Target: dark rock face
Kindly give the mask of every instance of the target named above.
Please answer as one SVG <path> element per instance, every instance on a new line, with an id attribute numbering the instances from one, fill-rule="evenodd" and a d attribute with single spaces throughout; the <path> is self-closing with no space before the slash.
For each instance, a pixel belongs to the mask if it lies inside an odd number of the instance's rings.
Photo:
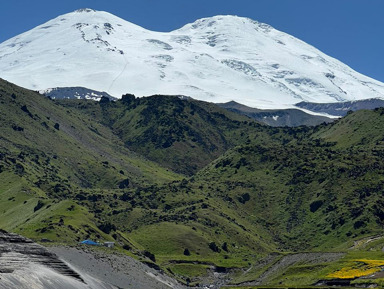
<path id="1" fill-rule="evenodd" d="M 321 113 L 326 113 L 330 115 L 339 116 L 344 116 L 350 111 L 354 111 L 364 109 L 373 109 L 384 106 L 384 100 L 380 99 L 368 99 L 364 100 L 352 101 L 347 102 L 333 103 L 319 103 L 301 102 L 295 105 L 298 107 L 309 110 L 314 112 Z"/>
<path id="2" fill-rule="evenodd" d="M 103 92 L 97 91 L 82 87 L 57 87 L 59 88 L 54 88 L 48 91 L 43 91 L 44 95 L 53 99 L 91 99 L 96 101 L 100 101 L 102 99 L 112 100 L 116 100 L 116 98 L 112 96 L 105 92 Z"/>
<path id="3" fill-rule="evenodd" d="M 0 288 L 13 289 L 35 288 L 44 289 L 114 289 L 115 287 L 104 283 L 89 276 L 85 275 L 81 275 L 65 263 L 58 258 L 56 254 L 50 252 L 46 249 L 30 240 L 16 234 L 8 233 L 0 229 Z"/>
<path id="4" fill-rule="evenodd" d="M 248 107 L 232 101 L 230 102 L 221 104 L 217 104 L 221 107 L 233 112 L 245 115 L 258 121 L 274 127 L 285 127 L 283 126 L 293 127 L 302 126 L 300 125 L 313 126 L 318 125 L 322 123 L 328 123 L 333 121 L 333 119 L 324 116 L 314 115 L 309 114 L 301 110 L 297 109 L 284 109 L 264 110 Z"/>

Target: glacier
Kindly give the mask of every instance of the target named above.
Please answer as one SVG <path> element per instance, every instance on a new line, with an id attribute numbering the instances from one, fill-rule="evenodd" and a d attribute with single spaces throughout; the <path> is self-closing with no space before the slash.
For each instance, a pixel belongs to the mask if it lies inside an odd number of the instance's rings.
<path id="1" fill-rule="evenodd" d="M 333 103 L 374 98 L 384 98 L 384 84 L 357 72 L 341 62 L 323 53 L 314 47 L 290 35 L 275 29 L 271 26 L 248 18 L 222 15 L 201 19 L 170 32 L 156 32 L 145 29 L 106 12 L 89 9 L 82 9 L 58 17 L 0 44 L 0 77 L 23 87 L 38 91 L 61 87 L 84 87 L 98 91 L 103 91 L 118 98 L 127 93 L 132 93 L 139 97 L 157 94 L 187 96 L 200 100 L 219 103 L 234 101 L 252 107 L 264 109 L 291 108 L 298 102 Z"/>

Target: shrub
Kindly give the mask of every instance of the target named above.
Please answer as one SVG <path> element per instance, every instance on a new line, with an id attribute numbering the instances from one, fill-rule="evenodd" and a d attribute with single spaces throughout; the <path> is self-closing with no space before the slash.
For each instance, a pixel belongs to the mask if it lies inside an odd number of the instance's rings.
<path id="1" fill-rule="evenodd" d="M 118 187 L 119 185 L 119 189 L 124 189 L 129 187 L 130 183 L 129 179 L 126 179 L 122 180 L 120 183 L 119 181 Z"/>
<path id="2" fill-rule="evenodd" d="M 143 253 L 145 257 L 149 258 L 151 261 L 156 262 L 156 260 L 155 255 L 148 251 L 144 251 Z"/>
<path id="3" fill-rule="evenodd" d="M 34 208 L 34 212 L 38 211 L 40 209 L 44 206 L 44 203 L 40 200 L 38 200 L 38 202 L 36 206 Z"/>
<path id="4" fill-rule="evenodd" d="M 209 248 L 214 252 L 220 253 L 218 252 L 220 252 L 220 248 L 217 246 L 215 242 L 211 242 L 210 244 L 209 242 Z"/>
<path id="5" fill-rule="evenodd" d="M 250 200 L 250 196 L 249 193 L 246 193 L 242 194 L 242 195 L 238 197 L 238 201 L 243 204 L 244 204 L 248 201 Z"/>
<path id="6" fill-rule="evenodd" d="M 108 97 L 104 96 L 102 96 L 99 102 L 101 104 L 106 104 L 110 102 L 110 99 Z"/>
<path id="7" fill-rule="evenodd" d="M 187 247 L 184 251 L 184 255 L 186 256 L 190 256 L 191 254 L 188 248 Z"/>
<path id="8" fill-rule="evenodd" d="M 315 212 L 323 205 L 323 201 L 321 200 L 317 200 L 313 202 L 310 205 L 310 210 L 313 214 Z"/>
<path id="9" fill-rule="evenodd" d="M 113 230 L 115 231 L 116 230 L 116 226 L 115 225 L 108 222 L 109 223 L 105 223 L 98 226 L 99 229 L 105 233 L 108 234 Z"/>

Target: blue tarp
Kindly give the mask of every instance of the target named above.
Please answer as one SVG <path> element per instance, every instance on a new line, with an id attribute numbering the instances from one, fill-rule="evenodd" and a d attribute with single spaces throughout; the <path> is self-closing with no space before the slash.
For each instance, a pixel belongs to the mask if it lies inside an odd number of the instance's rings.
<path id="1" fill-rule="evenodd" d="M 85 240 L 81 242 L 81 244 L 94 245 L 100 245 L 100 244 L 91 240 Z"/>

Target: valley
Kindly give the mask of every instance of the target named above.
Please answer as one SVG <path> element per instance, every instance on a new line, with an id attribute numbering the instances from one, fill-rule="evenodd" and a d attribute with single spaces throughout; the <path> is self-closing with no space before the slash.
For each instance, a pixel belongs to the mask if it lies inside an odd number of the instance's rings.
<path id="1" fill-rule="evenodd" d="M 261 22 L 240 16 L 220 15 L 200 19 L 167 32 L 150 31 L 107 12 L 84 8 L 57 17 L 5 41 L 0 46 L 0 288 L 168 289 L 345 288 L 384 288 L 384 107 L 384 84 L 360 73 L 304 41 Z M 343 55 L 354 50 L 343 40 Z M 333 29 L 326 19 L 320 26 Z"/>
<path id="2" fill-rule="evenodd" d="M 127 94 L 114 102 L 103 97 L 99 102 L 77 99 L 53 100 L 0 79 L 0 192 L 1 228 L 46 244 L 75 247 L 86 238 L 100 242 L 111 241 L 116 245 L 112 252 L 127 255 L 174 278 L 181 285 L 202 288 L 206 286 L 279 286 L 283 288 L 321 284 L 331 286 L 331 280 L 348 277 L 349 282 L 381 285 L 382 278 L 359 278 L 381 270 L 383 255 L 383 194 L 384 112 L 382 108 L 352 112 L 339 120 L 312 127 L 271 127 L 211 103 L 185 98 L 158 95 L 142 98 Z"/>

